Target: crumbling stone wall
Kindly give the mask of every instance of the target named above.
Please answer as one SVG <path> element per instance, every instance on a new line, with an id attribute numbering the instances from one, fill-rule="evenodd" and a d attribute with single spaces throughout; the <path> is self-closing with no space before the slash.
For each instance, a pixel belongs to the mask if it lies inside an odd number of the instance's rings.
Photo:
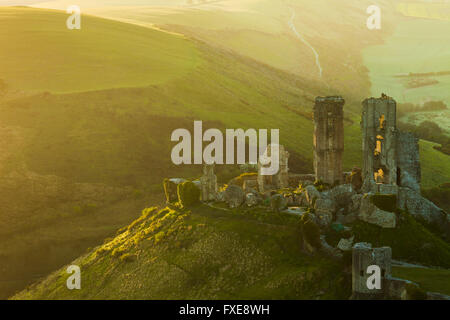
<path id="1" fill-rule="evenodd" d="M 398 131 L 397 138 L 397 177 L 398 185 L 409 188 L 420 193 L 421 172 L 418 139 L 413 133 Z"/>
<path id="2" fill-rule="evenodd" d="M 361 125 L 363 142 L 363 167 L 364 191 L 381 191 L 375 189 L 377 184 L 397 185 L 397 139 L 396 116 L 396 101 L 389 97 L 384 96 L 380 98 L 372 98 L 364 100 L 362 104 L 363 108 Z"/>
<path id="3" fill-rule="evenodd" d="M 257 178 L 259 191 L 262 192 L 266 191 L 271 190 L 281 189 L 289 187 L 289 167 L 288 169 L 289 152 L 285 150 L 284 145 L 278 145 L 279 155 L 279 170 L 277 174 L 271 175 L 262 175 L 260 170 L 264 167 L 259 160 L 258 165 L 258 176 Z M 264 156 L 270 157 L 272 149 L 271 145 L 269 144 L 266 149 Z"/>
<path id="4" fill-rule="evenodd" d="M 390 247 L 372 248 L 371 244 L 367 243 L 358 243 L 354 245 L 352 252 L 352 299 L 358 300 L 375 299 L 383 299 L 388 293 L 388 284 L 387 280 L 391 275 L 391 267 L 392 251 Z M 381 289 L 369 289 L 367 285 L 367 278 L 372 275 L 367 273 L 367 268 L 372 265 L 377 265 L 381 270 Z"/>
<path id="5" fill-rule="evenodd" d="M 216 199 L 217 189 L 217 178 L 215 174 L 214 173 L 214 165 L 209 165 L 205 164 L 203 168 L 203 175 L 200 179 L 201 189 L 201 200 L 204 201 L 212 201 Z"/>
<path id="6" fill-rule="evenodd" d="M 317 97 L 315 101 L 314 112 L 314 167 L 316 179 L 331 184 L 343 182 L 342 159 L 344 148 L 343 108 L 345 101 L 342 97 L 334 96 L 328 97 Z"/>

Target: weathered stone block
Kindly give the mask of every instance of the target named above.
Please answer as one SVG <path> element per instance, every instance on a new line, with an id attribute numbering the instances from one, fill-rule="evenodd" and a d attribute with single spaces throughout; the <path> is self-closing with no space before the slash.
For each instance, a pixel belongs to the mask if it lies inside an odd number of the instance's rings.
<path id="1" fill-rule="evenodd" d="M 236 208 L 240 206 L 244 203 L 245 199 L 245 195 L 244 192 L 241 187 L 234 185 L 229 185 L 225 191 L 224 198 L 225 202 L 229 205 L 230 208 Z"/>
<path id="2" fill-rule="evenodd" d="M 271 208 L 273 212 L 280 212 L 285 209 L 287 208 L 288 203 L 286 199 L 283 195 L 279 194 L 276 194 L 271 197 L 270 202 Z"/>
<path id="3" fill-rule="evenodd" d="M 424 220 L 429 223 L 438 224 L 446 223 L 446 215 L 444 211 L 438 207 L 432 202 L 425 198 L 415 191 L 411 189 L 407 188 L 400 188 L 398 196 L 398 205 L 401 209 L 406 210 L 410 213 L 415 217 Z"/>
<path id="4" fill-rule="evenodd" d="M 343 207 L 347 208 L 350 204 L 352 200 L 352 196 L 356 193 L 355 192 L 352 185 L 350 184 L 342 184 L 344 185 L 339 185 L 335 187 L 330 190 L 330 195 L 335 202 L 337 207 L 341 208 Z"/>
<path id="5" fill-rule="evenodd" d="M 343 251 L 348 251 L 352 250 L 353 243 L 354 239 L 354 236 L 351 236 L 353 237 L 347 239 L 343 238 L 340 240 L 337 246 L 337 248 Z"/>
<path id="6" fill-rule="evenodd" d="M 316 179 L 332 185 L 336 182 L 341 183 L 343 179 L 342 164 L 342 157 L 344 149 L 344 136 L 343 113 L 343 108 L 345 101 L 342 97 L 334 96 L 329 97 L 317 97 L 315 101 L 314 110 L 314 167 Z"/>
<path id="7" fill-rule="evenodd" d="M 247 193 L 246 196 L 246 205 L 250 207 L 255 206 L 259 203 L 260 199 L 257 195 L 258 194 L 252 193 Z"/>
<path id="8" fill-rule="evenodd" d="M 407 132 L 398 131 L 397 138 L 397 163 L 399 174 L 399 185 L 403 187 L 407 187 L 419 193 L 420 193 L 421 171 L 419 151 L 419 147 L 418 143 L 419 139 L 415 137 L 413 133 Z"/>
<path id="9" fill-rule="evenodd" d="M 375 206 L 370 200 L 370 194 L 365 194 L 361 200 L 361 203 L 358 218 L 363 221 L 380 226 L 384 228 L 395 228 L 396 224 L 396 217 L 395 213 L 382 210 Z"/>
<path id="10" fill-rule="evenodd" d="M 312 208 L 314 208 L 314 204 L 317 199 L 321 198 L 321 194 L 320 193 L 313 185 L 310 185 L 305 188 L 304 192 L 306 199 L 307 204 Z"/>
<path id="11" fill-rule="evenodd" d="M 322 227 L 325 227 L 331 224 L 336 207 L 335 203 L 333 200 L 324 198 L 318 198 L 315 202 L 314 208 L 317 219 L 318 224 Z"/>
<path id="12" fill-rule="evenodd" d="M 385 297 L 388 288 L 386 278 L 391 275 L 391 267 L 392 251 L 390 247 L 372 248 L 371 244 L 367 243 L 357 243 L 353 246 L 352 253 L 352 292 L 353 290 L 352 299 L 381 299 Z M 367 281 L 370 275 L 367 273 L 368 267 L 374 265 L 379 266 L 381 273 L 381 288 L 372 288 L 372 289 L 367 286 Z"/>

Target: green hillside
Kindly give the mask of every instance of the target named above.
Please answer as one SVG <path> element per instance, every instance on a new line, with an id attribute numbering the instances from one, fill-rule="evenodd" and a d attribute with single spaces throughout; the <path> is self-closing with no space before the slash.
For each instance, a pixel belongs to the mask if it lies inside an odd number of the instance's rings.
<path id="1" fill-rule="evenodd" d="M 299 233 L 297 226 L 299 218 L 291 216 L 278 216 L 262 211 L 255 214 L 232 212 L 201 206 L 190 211 L 166 208 L 159 211 L 155 208 L 144 209 L 142 216 L 129 226 L 120 230 L 115 238 L 107 240 L 104 244 L 73 262 L 82 269 L 82 290 L 68 290 L 66 286 L 68 275 L 64 268 L 55 272 L 43 281 L 14 296 L 13 299 L 316 299 L 348 299 L 351 293 L 351 282 L 348 273 L 344 273 L 344 264 L 319 256 L 312 257 L 301 252 Z"/>
<path id="2" fill-rule="evenodd" d="M 90 91 L 109 88 L 132 87 L 163 83 L 183 76 L 190 72 L 198 63 L 198 52 L 191 42 L 180 36 L 170 36 L 153 30 L 83 15 L 80 30 L 69 30 L 66 26 L 66 21 L 69 16 L 66 12 L 26 8 L 0 8 L 0 78 L 6 81 L 9 86 L 20 90 L 61 92 Z"/>
<path id="3" fill-rule="evenodd" d="M 227 209 L 217 204 L 210 206 L 202 204 L 182 209 L 177 205 L 159 209 L 153 207 L 143 210 L 142 215 L 128 226 L 120 229 L 116 235 L 69 264 L 80 266 L 82 279 L 81 290 L 68 290 L 66 284 L 69 275 L 66 271 L 67 265 L 12 297 L 12 299 L 349 299 L 351 292 L 351 261 L 348 254 L 336 260 L 318 250 L 313 254 L 305 254 L 302 248 L 302 230 L 300 226 L 301 217 L 282 213 L 275 213 L 266 207 Z M 387 245 L 393 248 L 393 258 L 448 267 L 450 259 L 450 248 L 448 244 L 425 228 L 406 213 L 400 213 L 404 218 L 397 229 L 385 229 L 359 221 L 352 224 L 352 233 L 358 242 L 371 242 L 377 247 Z M 426 290 L 442 292 L 449 291 L 445 282 L 448 270 L 443 269 L 416 269 L 409 271 L 396 268 L 393 274 L 420 282 Z M 330 228 L 327 241 L 335 245 L 341 236 Z"/>
<path id="4" fill-rule="evenodd" d="M 377 1 L 383 11 L 383 29 L 373 32 L 364 27 L 367 18 L 366 9 L 374 1 L 366 0 L 349 0 L 341 1 L 317 0 L 226 0 L 194 6 L 163 7 L 153 6 L 150 1 L 147 6 L 111 6 L 86 9 L 89 14 L 145 26 L 155 26 L 163 29 L 185 34 L 205 42 L 212 46 L 222 48 L 253 59 L 278 69 L 321 82 L 322 86 L 334 88 L 338 92 L 361 100 L 369 94 L 370 84 L 368 80 L 368 71 L 363 62 L 361 51 L 366 46 L 382 43 L 384 37 L 390 34 L 395 20 L 390 1 Z M 318 63 L 323 72 L 320 76 Z"/>

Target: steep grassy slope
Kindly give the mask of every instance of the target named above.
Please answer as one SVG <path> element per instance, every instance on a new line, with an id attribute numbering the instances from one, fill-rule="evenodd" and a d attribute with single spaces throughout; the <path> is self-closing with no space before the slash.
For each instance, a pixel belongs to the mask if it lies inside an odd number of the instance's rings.
<path id="1" fill-rule="evenodd" d="M 82 290 L 68 290 L 66 286 L 67 273 L 65 268 L 57 271 L 41 282 L 16 295 L 13 299 L 316 299 L 349 299 L 351 285 L 349 275 L 343 272 L 344 265 L 320 256 L 310 257 L 301 252 L 297 223 L 299 218 L 290 216 L 278 216 L 260 211 L 256 213 L 232 212 L 201 206 L 190 211 L 167 208 L 159 211 L 155 208 L 146 209 L 141 217 L 129 226 L 120 230 L 115 238 L 107 240 L 104 244 L 73 262 L 82 269 Z"/>
<path id="2" fill-rule="evenodd" d="M 65 22 L 69 15 L 59 11 L 17 8 L 1 8 L 0 13 L 0 78 L 6 81 L 9 86 L 22 90 L 61 92 L 88 91 L 110 88 L 131 87 L 163 83 L 187 74 L 198 62 L 198 53 L 192 43 L 182 37 L 170 36 L 160 32 L 107 20 L 83 16 L 81 30 L 68 30 Z"/>

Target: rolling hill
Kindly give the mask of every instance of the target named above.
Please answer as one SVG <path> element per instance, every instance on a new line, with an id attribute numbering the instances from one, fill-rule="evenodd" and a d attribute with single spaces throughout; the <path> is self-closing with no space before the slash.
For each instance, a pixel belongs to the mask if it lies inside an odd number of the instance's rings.
<path id="1" fill-rule="evenodd" d="M 13 299 L 316 299 L 347 299 L 351 293 L 349 273 L 344 273 L 345 265 L 326 257 L 317 256 L 312 257 L 301 252 L 297 223 L 298 218 L 291 216 L 275 217 L 271 214 L 260 212 L 256 216 L 229 212 L 204 206 L 189 210 L 148 208 L 144 210 L 142 216 L 129 226 L 120 230 L 116 236 L 73 262 L 82 269 L 82 290 L 68 290 L 66 286 L 67 273 L 64 268 L 55 272 L 40 283 L 32 286 L 14 296 Z"/>
<path id="2" fill-rule="evenodd" d="M 95 90 L 128 87 L 133 87 L 163 83 L 186 75 L 198 64 L 198 53 L 192 43 L 182 37 L 167 37 L 164 33 L 97 18 L 83 17 L 81 30 L 69 30 L 66 26 L 65 22 L 69 15 L 64 12 L 27 8 L 1 8 L 0 13 L 0 36 L 2 43 L 0 50 L 0 78 L 5 80 L 10 87 L 27 91 L 48 91 L 57 93 Z"/>
<path id="3" fill-rule="evenodd" d="M 312 255 L 302 250 L 302 230 L 299 226 L 301 219 L 297 216 L 284 213 L 277 214 L 263 207 L 233 209 L 204 205 L 180 209 L 177 205 L 159 209 L 153 207 L 143 210 L 142 215 L 128 226 L 120 229 L 116 235 L 71 263 L 81 268 L 81 290 L 68 290 L 66 283 L 69 277 L 67 270 L 68 265 L 13 296 L 12 299 L 210 299 L 328 299 L 347 300 L 351 294 L 351 260 L 348 254 L 337 260 L 319 250 Z M 387 245 L 392 246 L 394 258 L 419 259 L 421 263 L 434 262 L 448 268 L 450 261 L 450 246 L 427 230 L 409 216 L 397 229 L 385 229 L 359 222 L 351 226 L 358 241 L 368 241 L 378 246 Z M 449 270 L 421 269 L 411 273 L 395 269 L 394 273 L 411 276 L 431 291 L 441 290 L 448 291 L 445 281 Z M 419 247 L 424 241 L 432 243 L 432 249 Z"/>

